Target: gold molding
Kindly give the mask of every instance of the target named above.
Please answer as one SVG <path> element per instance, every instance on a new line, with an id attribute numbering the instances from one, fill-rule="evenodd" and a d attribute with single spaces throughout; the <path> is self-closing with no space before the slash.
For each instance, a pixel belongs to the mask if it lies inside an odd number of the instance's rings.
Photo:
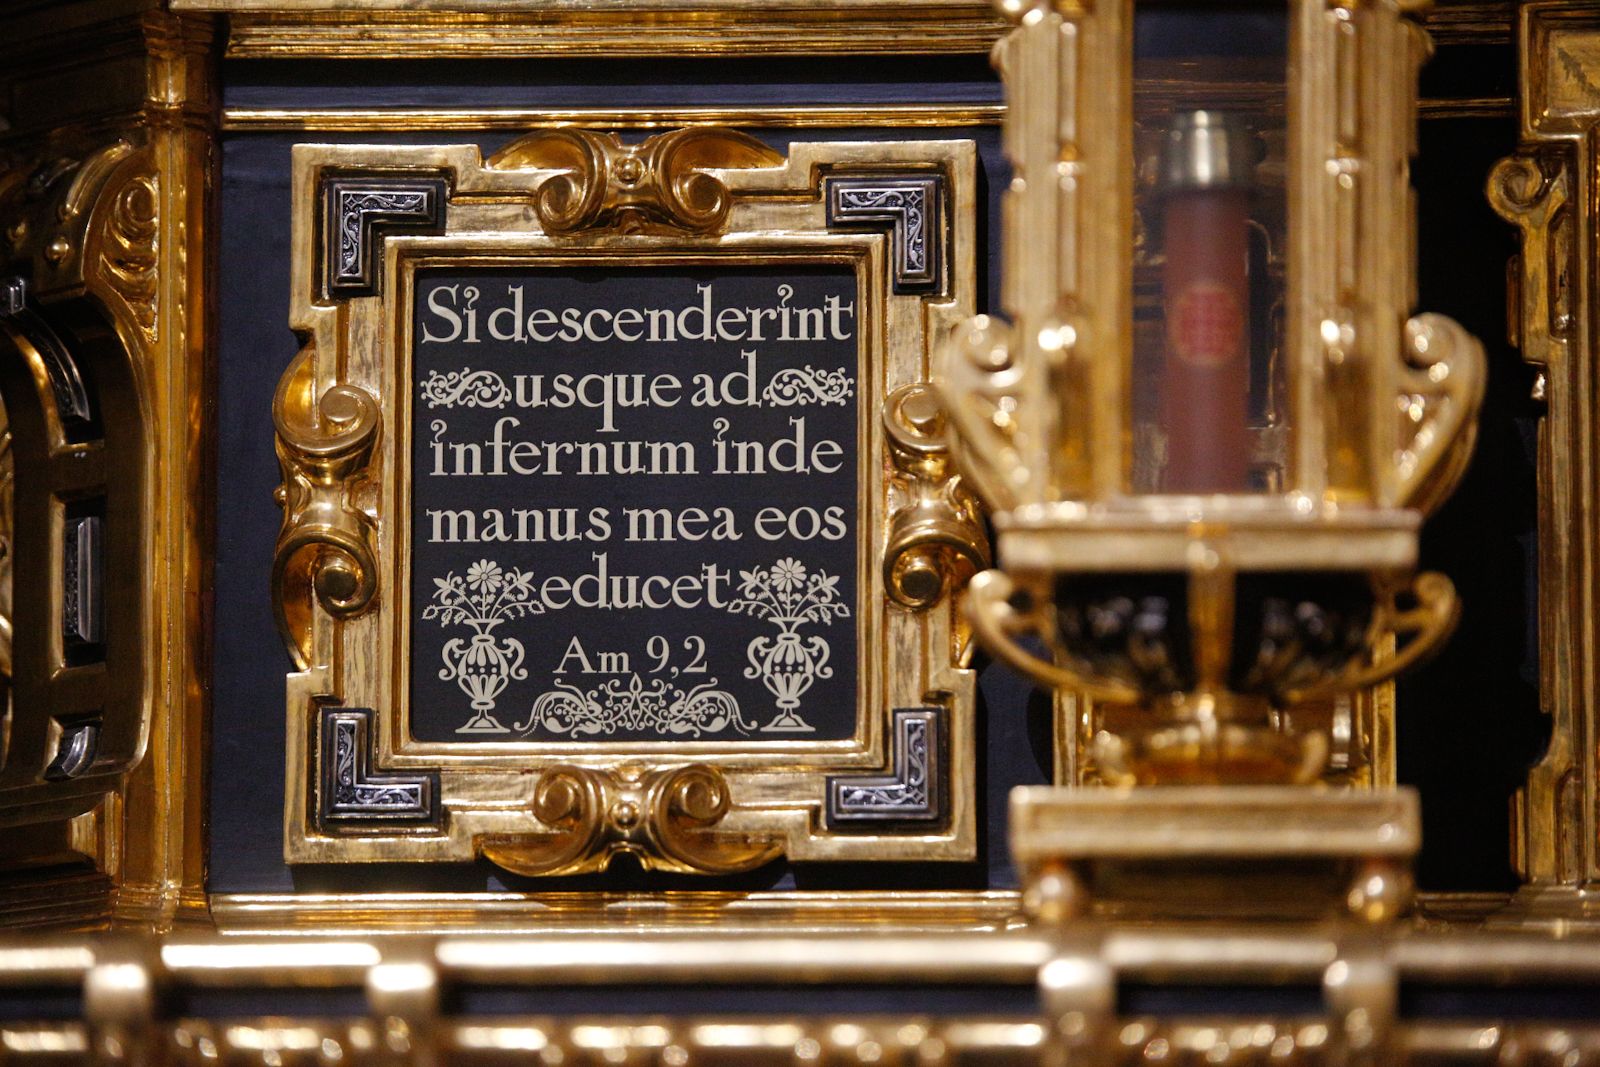
<path id="1" fill-rule="evenodd" d="M 1508 271 L 1508 317 L 1514 341 L 1537 371 L 1534 396 L 1546 404 L 1538 435 L 1540 707 L 1551 717 L 1551 742 L 1513 800 L 1513 866 L 1527 883 L 1509 921 L 1543 922 L 1563 918 L 1592 920 L 1594 895 L 1600 887 L 1600 771 L 1595 764 L 1594 739 L 1600 716 L 1592 679 L 1597 660 L 1594 543 L 1600 536 L 1592 503 L 1600 493 L 1596 472 L 1599 388 L 1592 368 L 1596 306 L 1594 188 L 1600 161 L 1600 4 L 1534 2 L 1521 7 L 1518 28 L 1522 106 L 1521 148 L 1495 166 L 1486 186 L 1494 210 L 1520 230 L 1521 250 Z"/>
<path id="2" fill-rule="evenodd" d="M 281 384 L 275 409 L 286 482 L 275 604 L 300 670 L 290 677 L 285 849 L 290 862 L 457 861 L 481 854 L 524 874 L 597 870 L 622 851 L 671 870 L 739 870 L 780 854 L 805 860 L 970 859 L 975 845 L 973 678 L 953 603 L 971 560 L 988 558 L 974 506 L 927 435 L 931 416 L 887 428 L 870 402 L 927 380 L 930 343 L 973 304 L 974 145 L 960 140 L 793 144 L 786 159 L 742 134 L 699 128 L 659 135 L 632 149 L 590 131 L 552 128 L 514 142 L 485 163 L 475 147 L 296 146 L 293 326 L 307 340 Z M 411 393 L 408 308 L 416 270 L 431 267 L 602 265 L 698 266 L 835 264 L 853 269 L 861 312 L 857 598 L 850 615 L 858 633 L 860 682 L 853 737 L 823 742 L 765 736 L 664 751 L 645 742 L 514 741 L 486 745 L 413 741 L 407 717 L 409 554 L 407 463 L 393 443 L 407 440 Z M 339 256 L 317 257 L 318 216 L 366 175 L 410 199 L 383 201 L 394 228 L 381 241 L 341 215 Z M 913 192 L 920 243 L 907 244 L 889 221 L 833 216 L 827 191 L 896 179 Z M 323 825 L 329 801 L 372 784 L 405 810 L 409 825 Z M 910 780 L 882 814 L 836 814 L 835 790 L 855 777 L 891 789 L 914 764 L 899 762 L 902 745 L 935 775 Z M 891 536 L 898 564 L 883 568 Z M 906 597 L 892 604 L 886 581 Z"/>
<path id="3" fill-rule="evenodd" d="M 685 2 L 603 0 L 578 6 L 552 6 L 539 0 L 512 0 L 487 10 L 480 4 L 433 0 L 420 5 L 406 0 L 358 0 L 340 5 L 290 0 L 174 0 L 174 10 L 229 12 L 228 56 L 254 58 L 315 54 L 376 58 L 428 55 L 478 58 L 553 55 L 600 56 L 701 56 L 927 54 L 983 54 L 999 35 L 999 20 L 982 0 L 878 0 L 805 2 L 801 0 L 692 0 Z"/>
<path id="4" fill-rule="evenodd" d="M 838 0 L 599 0 L 579 6 L 552 5 L 545 0 L 510 0 L 488 7 L 478 0 L 172 0 L 173 11 L 226 12 L 230 17 L 227 55 L 243 58 L 319 55 L 373 58 L 568 55 L 580 56 L 986 54 L 1005 31 L 1003 21 L 984 0 L 862 0 L 853 4 Z M 1423 16 L 1429 28 L 1448 44 L 1500 44 L 1510 38 L 1511 5 L 1492 1 L 1434 6 Z"/>
<path id="5" fill-rule="evenodd" d="M 233 936 L 289 936 L 359 934 L 408 936 L 419 933 L 467 932 L 488 927 L 507 933 L 587 934 L 614 931 L 624 920 L 635 933 L 667 932 L 710 924 L 727 933 L 808 933 L 857 930 L 868 924 L 879 932 L 906 935 L 957 930 L 1003 931 L 1023 924 L 1020 895 L 1010 890 L 894 892 L 809 890 L 744 892 L 707 890 L 646 895 L 625 892 L 534 895 L 519 893 L 453 893 L 215 894 L 211 911 L 218 932 Z"/>
<path id="6" fill-rule="evenodd" d="M 586 108 L 562 110 L 513 108 L 229 108 L 222 112 L 221 128 L 228 132 L 310 130 L 336 132 L 412 130 L 524 130 L 541 123 L 595 130 L 664 129 L 701 125 L 746 128 L 781 128 L 928 127 L 951 128 L 998 125 L 1004 116 L 1003 104 L 944 104 L 708 106 L 617 108 Z"/>
<path id="7" fill-rule="evenodd" d="M 36 822 L 10 840 L 90 860 L 90 867 L 45 867 L 0 889 L 0 922 L 95 922 L 114 917 L 159 928 L 203 911 L 202 752 L 208 622 L 209 515 L 208 378 L 201 330 L 209 293 L 204 245 L 210 160 L 210 23 L 127 5 L 114 12 L 74 11 L 69 18 L 98 18 L 92 32 L 16 66 L 23 99 L 71 65 L 88 85 L 110 61 L 138 72 L 132 86 L 106 84 L 94 107 L 47 134 L 24 122 L 13 145 L 14 180 L 57 172 L 61 210 L 48 217 L 10 200 L 1 221 L 13 257 L 31 260 L 30 281 L 41 302 L 66 315 L 91 304 L 93 313 L 75 319 L 71 329 L 97 331 L 95 345 L 120 345 L 129 383 L 112 391 L 101 381 L 102 402 L 116 405 L 115 424 L 140 423 L 137 436 L 118 428 L 103 446 L 78 446 L 74 493 L 92 490 L 92 468 L 109 467 L 109 495 L 134 494 L 106 517 L 113 547 L 106 574 L 131 587 L 107 600 L 107 622 L 122 632 L 137 626 L 135 661 L 118 665 L 113 682 L 137 708 L 131 738 L 109 738 L 104 767 L 127 771 L 90 806 L 58 829 Z M 125 767 L 111 757 L 124 746 L 129 757 Z M 27 596 L 45 596 L 30 583 Z"/>
<path id="8" fill-rule="evenodd" d="M 806 105 L 732 107 L 588 108 L 557 110 L 494 107 L 480 108 L 226 108 L 221 115 L 223 132 L 271 132 L 294 131 L 349 132 L 416 130 L 523 130 L 539 122 L 596 130 L 651 130 L 703 125 L 755 129 L 804 129 L 890 127 L 903 128 L 954 128 L 999 126 L 1006 116 L 1004 104 L 952 104 Z M 1423 119 L 1506 116 L 1514 112 L 1514 102 L 1508 97 L 1422 99 L 1418 111 Z"/>

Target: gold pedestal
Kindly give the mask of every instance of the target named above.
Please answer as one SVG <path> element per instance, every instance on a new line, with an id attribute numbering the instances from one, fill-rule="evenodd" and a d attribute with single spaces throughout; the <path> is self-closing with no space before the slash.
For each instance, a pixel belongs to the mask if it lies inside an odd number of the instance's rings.
<path id="1" fill-rule="evenodd" d="M 1011 803 L 1011 847 L 1023 877 L 1025 905 L 1033 917 L 1045 923 L 1085 917 L 1170 920 L 1351 918 L 1366 922 L 1388 922 L 1409 909 L 1413 895 L 1411 863 L 1420 843 L 1420 808 L 1413 789 L 1363 793 L 1269 786 L 1171 786 L 1128 790 L 1037 787 L 1015 789 Z"/>

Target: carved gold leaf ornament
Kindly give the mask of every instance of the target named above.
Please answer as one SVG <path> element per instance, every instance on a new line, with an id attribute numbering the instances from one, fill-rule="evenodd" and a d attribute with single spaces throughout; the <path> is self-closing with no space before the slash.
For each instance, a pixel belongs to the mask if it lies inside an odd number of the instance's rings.
<path id="1" fill-rule="evenodd" d="M 926 610 L 991 563 L 978 500 L 955 472 L 945 432 L 946 412 L 932 386 L 924 382 L 902 386 L 886 400 L 883 418 L 895 473 L 892 484 L 895 501 L 883 563 L 885 586 L 895 603 L 913 610 Z"/>
<path id="2" fill-rule="evenodd" d="M 152 169 L 134 175 L 112 199 L 104 232 L 104 243 L 101 250 L 101 267 L 109 281 L 126 302 L 130 316 L 150 342 L 156 338 L 158 285 L 157 264 L 157 228 L 158 176 Z"/>
<path id="3" fill-rule="evenodd" d="M 274 563 L 275 611 L 298 670 L 289 675 L 285 857 L 291 862 L 490 861 L 525 876 L 596 872 L 624 853 L 650 869 L 713 874 L 747 870 L 773 860 L 968 859 L 974 852 L 973 680 L 955 594 L 988 552 L 976 502 L 948 465 L 939 412 L 925 381 L 930 342 L 972 309 L 976 147 L 965 141 L 794 143 L 786 156 L 743 134 L 711 127 L 676 130 L 633 143 L 589 130 L 555 127 L 525 136 L 485 161 L 474 146 L 297 145 L 294 286 L 289 325 L 304 339 L 274 398 L 284 515 Z M 424 270 L 779 272 L 791 268 L 837 271 L 857 321 L 851 353 L 795 361 L 752 388 L 763 407 L 833 407 L 857 439 L 854 546 L 831 565 L 787 549 L 740 578 L 738 605 L 761 598 L 744 587 L 761 573 L 784 593 L 817 600 L 760 616 L 728 662 L 690 684 L 631 665 L 590 678 L 543 678 L 549 656 L 519 620 L 502 620 L 499 651 L 464 649 L 471 699 L 493 705 L 471 737 L 419 740 L 412 729 L 417 671 L 440 672 L 440 661 L 414 662 L 409 638 L 423 624 L 431 589 L 413 585 L 410 434 L 439 435 L 458 408 L 508 408 L 515 396 L 503 369 L 473 358 L 421 366 L 412 319 Z M 820 736 L 798 708 L 808 679 L 845 666 L 857 677 L 845 738 Z M 833 217 L 829 191 L 868 192 L 914 181 L 917 193 L 891 218 Z M 368 191 L 438 192 L 429 210 L 347 226 Z M 331 235 L 353 235 L 346 287 L 326 286 L 320 247 Z M 342 802 L 340 765 L 355 786 L 404 791 L 404 804 Z M 898 251 L 909 238 L 928 276 L 913 286 Z M 888 799 L 835 812 L 835 799 L 871 788 Z M 920 715 L 922 746 L 900 743 L 907 714 Z M 546 576 L 540 564 L 500 555 L 493 562 Z M 760 680 L 752 703 L 726 671 Z M 831 635 L 854 629 L 848 661 Z M 855 593 L 837 594 L 845 567 L 853 568 Z"/>
<path id="4" fill-rule="evenodd" d="M 571 765 L 550 767 L 540 777 L 529 809 L 548 832 L 482 835 L 477 838 L 478 851 L 497 865 L 521 875 L 568 875 L 603 871 L 615 856 L 632 854 L 647 869 L 681 872 L 732 873 L 757 867 L 781 855 L 781 844 L 774 836 L 724 831 L 717 827 L 732 808 L 731 791 L 723 773 L 706 763 L 660 769 L 623 768 L 613 771 Z"/>
<path id="5" fill-rule="evenodd" d="M 489 166 L 501 169 L 539 169 L 559 172 L 540 183 L 533 204 L 545 231 L 559 235 L 602 229 L 634 234 L 662 226 L 694 233 L 713 233 L 725 223 L 732 199 L 726 184 L 706 170 L 781 166 L 784 157 L 747 134 L 714 127 L 681 129 L 655 135 L 638 144 L 624 144 L 617 135 L 564 127 L 540 132 L 512 143 L 490 159 Z"/>
<path id="6" fill-rule="evenodd" d="M 313 662 L 310 642 L 313 601 L 335 619 L 348 619 L 368 609 L 378 589 L 372 520 L 353 503 L 357 483 L 366 477 L 380 422 L 378 405 L 368 392 L 350 384 L 337 384 L 318 395 L 313 347 L 301 351 L 281 381 L 273 408 L 278 454 L 285 481 L 276 494 L 285 515 L 274 556 L 272 577 L 279 630 L 302 670 Z"/>

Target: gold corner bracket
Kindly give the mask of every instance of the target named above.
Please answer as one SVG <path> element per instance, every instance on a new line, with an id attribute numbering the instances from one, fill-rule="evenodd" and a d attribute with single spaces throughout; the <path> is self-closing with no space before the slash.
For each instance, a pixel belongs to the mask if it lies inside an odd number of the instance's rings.
<path id="1" fill-rule="evenodd" d="M 626 854 L 648 868 L 716 875 L 789 860 L 956 860 L 974 855 L 973 679 L 968 634 L 953 605 L 967 579 L 990 559 L 979 505 L 952 469 L 928 372 L 932 343 L 973 310 L 975 150 L 966 140 L 792 144 L 786 157 L 747 135 L 708 126 L 669 131 L 632 144 L 602 131 L 550 127 L 516 140 L 485 161 L 473 147 L 300 146 L 294 151 L 293 326 L 304 342 L 273 399 L 284 513 L 274 569 L 274 609 L 298 670 L 289 677 L 285 854 L 290 862 L 490 861 L 524 876 L 594 872 Z M 655 378 L 607 369 L 646 344 Z"/>

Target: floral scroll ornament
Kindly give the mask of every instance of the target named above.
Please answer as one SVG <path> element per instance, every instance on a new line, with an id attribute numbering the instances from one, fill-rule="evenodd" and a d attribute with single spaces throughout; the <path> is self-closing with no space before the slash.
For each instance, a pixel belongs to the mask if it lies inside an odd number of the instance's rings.
<path id="1" fill-rule="evenodd" d="M 846 404 L 854 392 L 854 381 L 844 368 L 833 370 L 815 368 L 808 364 L 802 368 L 790 367 L 779 370 L 769 381 L 762 394 L 762 401 L 769 406 L 789 406 L 799 404 L 817 403 L 823 405 Z"/>
<path id="2" fill-rule="evenodd" d="M 423 610 L 423 619 L 437 619 L 442 626 L 467 625 L 475 631 L 471 639 L 453 638 L 441 650 L 444 666 L 439 675 L 442 680 L 454 680 L 471 701 L 475 714 L 455 732 L 469 734 L 501 734 L 510 732 L 491 715 L 497 698 L 511 680 L 524 680 L 528 673 L 522 665 L 526 650 L 516 638 L 496 638 L 491 631 L 505 620 L 543 613 L 544 607 L 533 590 L 534 575 L 528 571 L 504 570 L 498 563 L 485 559 L 471 565 L 463 579 L 453 572 L 435 580 L 434 602 Z"/>
<path id="3" fill-rule="evenodd" d="M 441 372 L 436 369 L 430 370 L 428 377 L 420 383 L 420 392 L 430 409 L 441 407 L 452 408 L 458 405 L 465 407 L 503 408 L 512 398 L 511 390 L 497 372 L 481 370 L 476 372 L 464 366 L 460 371 Z"/>
<path id="4" fill-rule="evenodd" d="M 608 734 L 621 730 L 648 731 L 663 735 L 699 737 L 703 734 L 716 734 L 730 727 L 747 734 L 755 727 L 743 717 L 736 697 L 716 687 L 716 678 L 686 691 L 657 678 L 646 682 L 635 672 L 627 682 L 615 678 L 596 688 L 583 691 L 563 681 L 555 681 L 554 688 L 536 697 L 528 721 L 516 723 L 514 728 L 524 736 L 536 728 L 574 736 Z"/>
<path id="5" fill-rule="evenodd" d="M 780 629 L 777 636 L 759 635 L 746 648 L 750 666 L 743 671 L 746 678 L 757 679 L 775 696 L 779 714 L 763 728 L 763 732 L 810 732 L 814 730 L 797 712 L 802 697 L 818 679 L 832 678 L 829 643 L 819 635 L 802 636 L 798 631 L 803 624 L 831 625 L 836 618 L 849 618 L 849 608 L 837 598 L 838 577 L 819 571 L 809 574 L 804 564 L 792 557 L 779 560 L 770 567 L 740 572 L 739 598 L 729 602 L 726 610 L 768 620 Z"/>

